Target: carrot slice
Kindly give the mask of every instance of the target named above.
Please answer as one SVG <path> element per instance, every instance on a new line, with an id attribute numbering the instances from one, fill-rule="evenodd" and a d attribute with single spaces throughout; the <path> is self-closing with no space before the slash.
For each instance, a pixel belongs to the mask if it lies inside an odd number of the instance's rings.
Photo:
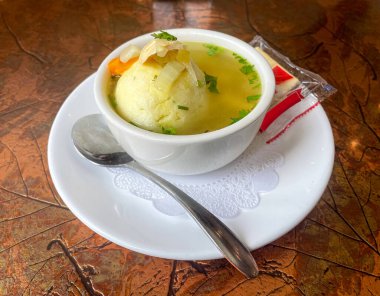
<path id="1" fill-rule="evenodd" d="M 138 57 L 132 58 L 128 61 L 129 62 L 124 63 L 120 61 L 119 57 L 118 57 L 111 60 L 108 65 L 108 68 L 112 76 L 121 75 L 133 65 L 138 59 Z"/>

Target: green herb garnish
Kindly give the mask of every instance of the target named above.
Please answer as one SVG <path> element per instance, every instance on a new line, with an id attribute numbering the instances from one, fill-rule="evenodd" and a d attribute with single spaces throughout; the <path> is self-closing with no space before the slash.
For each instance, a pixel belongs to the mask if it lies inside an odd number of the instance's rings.
<path id="1" fill-rule="evenodd" d="M 258 100 L 261 96 L 260 94 L 258 95 L 253 95 L 247 96 L 247 102 L 250 102 Z"/>
<path id="2" fill-rule="evenodd" d="M 231 118 L 232 122 L 232 124 L 237 122 L 243 118 L 251 112 L 248 110 L 243 109 L 239 111 L 239 116 L 235 118 Z"/>
<path id="3" fill-rule="evenodd" d="M 176 129 L 171 127 L 163 127 L 162 125 L 161 129 L 162 127 L 162 133 L 171 135 L 175 135 L 176 133 Z"/>
<path id="4" fill-rule="evenodd" d="M 204 44 L 202 45 L 208 49 L 207 54 L 210 56 L 215 56 L 217 54 L 222 52 L 223 50 L 222 48 L 212 44 Z"/>
<path id="5" fill-rule="evenodd" d="M 254 89 L 260 87 L 261 87 L 261 83 L 260 82 L 255 85 L 251 87 Z"/>
<path id="6" fill-rule="evenodd" d="M 239 55 L 240 54 L 233 53 L 234 58 L 238 60 L 238 62 L 242 64 L 246 64 L 248 63 L 246 59 Z"/>
<path id="7" fill-rule="evenodd" d="M 217 77 L 210 75 L 204 72 L 205 76 L 206 85 L 208 85 L 208 88 L 211 93 L 216 93 L 218 94 L 219 92 L 217 88 Z"/>
<path id="8" fill-rule="evenodd" d="M 187 110 L 185 111 L 189 110 L 189 107 L 180 105 L 177 105 L 178 109 L 185 110 Z"/>
<path id="9" fill-rule="evenodd" d="M 254 72 L 254 66 L 249 64 L 244 65 L 241 69 L 240 67 L 240 71 L 244 74 L 247 75 L 253 72 Z"/>
<path id="10" fill-rule="evenodd" d="M 258 79 L 258 75 L 255 69 L 254 65 L 250 64 L 247 60 L 238 54 L 233 52 L 232 54 L 233 56 L 242 66 L 240 69 L 241 72 L 245 75 L 247 75 L 248 81 L 249 84 L 252 85 L 252 89 L 254 89 L 258 87 L 259 86 L 261 86 L 259 82 L 257 85 Z M 248 97 L 247 100 L 249 100 Z"/>
<path id="11" fill-rule="evenodd" d="M 199 80 L 197 80 L 197 86 L 199 87 L 203 87 L 205 83 L 203 81 Z"/>
<path id="12" fill-rule="evenodd" d="M 162 39 L 170 41 L 174 41 L 178 38 L 166 32 L 161 30 L 160 32 L 162 33 L 154 33 L 150 35 L 152 36 L 156 39 Z"/>

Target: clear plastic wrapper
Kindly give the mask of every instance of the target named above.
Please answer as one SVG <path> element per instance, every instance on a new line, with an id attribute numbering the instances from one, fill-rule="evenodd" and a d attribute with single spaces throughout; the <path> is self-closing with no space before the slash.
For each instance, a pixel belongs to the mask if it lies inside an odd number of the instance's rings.
<path id="1" fill-rule="evenodd" d="M 285 112 L 296 104 L 307 98 L 311 101 L 311 108 L 336 92 L 335 88 L 324 80 L 321 76 L 298 66 L 291 62 L 289 58 L 281 54 L 270 46 L 261 36 L 257 36 L 249 43 L 265 57 L 271 66 L 275 76 L 276 82 L 276 89 L 272 105 L 265 117 L 260 130 L 264 131 Z M 285 125 L 279 133 L 283 132 L 285 127 L 289 127 L 290 122 L 292 122 L 303 114 L 297 114 L 294 118 L 290 118 L 281 125 Z"/>

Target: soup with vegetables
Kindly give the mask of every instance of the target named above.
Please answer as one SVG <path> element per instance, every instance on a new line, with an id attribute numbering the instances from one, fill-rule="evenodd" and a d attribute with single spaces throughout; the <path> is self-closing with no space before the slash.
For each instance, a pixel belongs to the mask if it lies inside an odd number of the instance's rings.
<path id="1" fill-rule="evenodd" d="M 192 42 L 178 42 L 176 37 L 162 31 L 153 35 L 154 39 L 141 49 L 133 45 L 128 47 L 116 58 L 109 63 L 109 70 L 111 74 L 108 86 L 108 96 L 111 104 L 117 113 L 124 119 L 134 125 L 147 130 L 160 133 L 184 135 L 205 133 L 223 128 L 238 121 L 248 114 L 257 104 L 261 95 L 261 85 L 259 76 L 254 66 L 243 57 L 225 48 L 211 44 Z"/>

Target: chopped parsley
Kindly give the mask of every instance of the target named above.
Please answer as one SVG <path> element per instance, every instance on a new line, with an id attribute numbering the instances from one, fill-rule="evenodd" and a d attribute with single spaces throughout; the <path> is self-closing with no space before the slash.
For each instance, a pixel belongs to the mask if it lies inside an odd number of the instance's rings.
<path id="1" fill-rule="evenodd" d="M 260 94 L 258 95 L 253 95 L 247 96 L 247 102 L 250 102 L 258 100 L 261 96 Z"/>
<path id="2" fill-rule="evenodd" d="M 174 41 L 178 38 L 166 32 L 161 30 L 160 33 L 154 33 L 150 35 L 152 36 L 156 39 L 162 39 L 170 41 Z"/>
<path id="3" fill-rule="evenodd" d="M 241 72 L 245 75 L 247 75 L 248 81 L 249 84 L 252 85 L 252 89 L 254 89 L 258 86 L 261 86 L 259 85 L 255 85 L 255 84 L 258 80 L 258 75 L 255 69 L 254 65 L 250 64 L 247 60 L 238 54 L 233 52 L 232 54 L 233 56 L 242 66 L 240 69 Z"/>
<path id="4" fill-rule="evenodd" d="M 244 58 L 238 54 L 234 53 L 233 54 L 234 58 L 238 60 L 239 63 L 244 64 L 248 64 L 248 61 Z"/>
<path id="5" fill-rule="evenodd" d="M 217 88 L 217 77 L 210 75 L 206 73 L 204 73 L 205 75 L 205 79 L 207 87 L 208 85 L 208 90 L 212 93 L 219 93 L 219 90 Z"/>
<path id="6" fill-rule="evenodd" d="M 231 118 L 232 122 L 232 124 L 237 122 L 243 118 L 250 113 L 250 110 L 247 110 L 243 109 L 239 111 L 239 113 L 238 117 L 234 118 Z"/>
<path id="7" fill-rule="evenodd" d="M 244 74 L 247 75 L 253 72 L 254 72 L 254 66 L 250 64 L 248 64 L 244 65 L 241 69 L 240 67 L 240 71 Z"/>
<path id="8" fill-rule="evenodd" d="M 254 89 L 260 87 L 261 87 L 261 83 L 260 82 L 258 83 L 252 87 Z"/>
<path id="9" fill-rule="evenodd" d="M 202 45 L 208 49 L 207 53 L 209 56 L 213 56 L 217 55 L 217 54 L 222 52 L 223 50 L 222 48 L 212 44 L 204 44 Z"/>
<path id="10" fill-rule="evenodd" d="M 176 133 L 176 129 L 171 127 L 163 127 L 162 125 L 161 129 L 162 127 L 162 133 L 164 134 L 175 135 Z"/>
<path id="11" fill-rule="evenodd" d="M 178 109 L 185 110 L 187 110 L 185 111 L 189 110 L 189 107 L 180 105 L 177 105 Z"/>

